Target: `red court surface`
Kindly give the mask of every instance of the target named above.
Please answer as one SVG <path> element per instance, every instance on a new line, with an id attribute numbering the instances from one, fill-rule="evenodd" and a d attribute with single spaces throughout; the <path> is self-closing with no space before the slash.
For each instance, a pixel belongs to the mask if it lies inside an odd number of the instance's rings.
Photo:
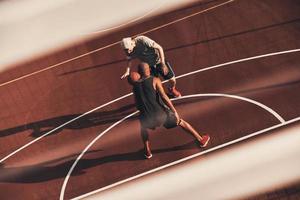
<path id="1" fill-rule="evenodd" d="M 300 15 L 300 2 L 296 0 L 237 0 L 230 2 L 224 0 L 198 1 L 192 5 L 123 28 L 103 36 L 82 43 L 2 72 L 0 76 L 1 107 L 0 120 L 0 199 L 59 199 L 63 193 L 65 199 L 71 199 L 87 193 L 205 150 L 248 135 L 272 126 L 300 117 Z M 160 128 L 151 133 L 150 138 L 154 156 L 149 160 L 144 159 L 138 121 L 136 115 L 121 122 L 123 118 L 136 111 L 132 95 L 113 102 L 117 98 L 131 93 L 131 88 L 125 80 L 119 80 L 126 67 L 125 57 L 118 41 L 125 37 L 139 34 L 143 34 L 155 40 L 164 48 L 166 57 L 171 63 L 177 76 L 178 88 L 186 98 L 173 101 L 180 115 L 202 133 L 209 133 L 212 139 L 207 148 L 200 148 L 192 137 L 178 128 L 167 130 Z M 291 187 L 265 194 L 258 194 L 250 199 L 300 199 L 299 183 Z M 57 64 L 97 49 L 100 50 L 63 64 Z M 82 155 L 67 181 L 66 178 L 72 164 Z M 97 136 L 101 136 L 82 154 L 84 150 Z M 205 159 L 205 154 L 197 159 Z"/>

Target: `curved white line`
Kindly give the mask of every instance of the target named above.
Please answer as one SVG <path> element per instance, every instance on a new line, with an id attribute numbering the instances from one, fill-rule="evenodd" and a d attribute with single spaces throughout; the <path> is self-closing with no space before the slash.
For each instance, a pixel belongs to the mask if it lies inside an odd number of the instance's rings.
<path id="1" fill-rule="evenodd" d="M 183 96 L 175 99 L 173 100 L 182 99 L 197 97 L 225 97 L 237 99 L 251 103 L 256 105 L 262 108 L 270 113 L 280 121 L 280 123 L 284 123 L 285 121 L 279 114 L 272 109 L 261 103 L 251 99 L 235 95 L 224 94 L 212 93 L 209 93 L 205 94 L 201 94 L 189 95 Z"/>
<path id="2" fill-rule="evenodd" d="M 97 31 L 86 33 L 84 34 L 97 34 L 102 33 L 104 32 L 113 30 L 127 25 L 138 21 L 142 19 L 143 18 L 144 18 L 160 8 L 166 3 L 164 2 L 162 3 L 156 7 L 155 7 L 145 14 L 137 18 L 124 23 L 120 25 L 119 25 L 109 28 Z"/>
<path id="3" fill-rule="evenodd" d="M 18 152 L 44 137 L 61 128 L 82 117 L 97 110 L 113 103 L 120 100 L 132 95 L 132 93 L 129 93 L 109 102 L 104 104 L 89 111 L 69 121 L 50 131 L 32 141 L 18 149 L 14 151 L 5 157 L 0 160 L 0 164 L 1 163 Z M 294 50 L 290 50 L 265 54 L 260 55 L 252 57 L 241 59 L 221 64 L 212 66 L 181 75 L 175 78 L 178 78 L 176 79 L 182 78 L 186 76 L 198 73 L 212 69 L 225 66 L 236 63 L 240 63 L 243 62 L 260 58 L 263 58 L 272 56 L 286 54 L 290 53 L 299 52 L 300 50 L 300 49 L 292 49 Z"/>
<path id="4" fill-rule="evenodd" d="M 113 124 L 108 128 L 101 133 L 87 146 L 77 158 L 70 169 L 63 184 L 60 195 L 60 199 L 64 199 L 64 193 L 67 183 L 72 172 L 77 164 L 81 158 L 85 153 L 97 140 L 114 127 L 116 126 L 127 119 L 128 118 L 138 113 L 138 111 L 136 111 L 125 117 Z"/>
<path id="5" fill-rule="evenodd" d="M 63 200 L 66 187 L 71 174 L 79 161 L 89 148 L 99 139 L 106 133 L 113 128 L 130 117 L 138 113 L 140 111 L 135 111 L 137 112 L 132 113 L 113 124 L 108 128 L 102 132 L 86 147 L 76 159 L 65 178 L 61 191 L 60 196 L 60 200 Z M 198 97 L 205 97 L 209 96 L 218 97 L 226 97 L 243 100 L 244 101 L 252 103 L 266 110 L 275 116 L 281 123 L 285 122 L 276 112 L 260 103 L 247 98 L 241 97 L 234 95 L 221 94 L 217 94 L 211 93 L 213 94 L 196 94 L 184 96 L 175 99 L 171 99 L 175 101 L 182 99 Z"/>
<path id="6" fill-rule="evenodd" d="M 214 147 L 209 149 L 192 155 L 176 161 L 167 164 L 154 169 L 148 171 L 118 182 L 112 184 L 93 191 L 82 195 L 71 199 L 72 200 L 79 200 L 89 196 L 96 193 L 101 192 L 106 190 L 117 186 L 130 181 L 158 171 L 178 164 L 192 159 L 211 152 L 224 148 L 228 146 L 245 140 L 251 138 L 269 131 L 271 131 L 284 126 L 300 121 L 300 117 L 298 117 L 291 120 L 286 121 L 286 122 L 269 127 L 240 138 L 231 141 Z"/>

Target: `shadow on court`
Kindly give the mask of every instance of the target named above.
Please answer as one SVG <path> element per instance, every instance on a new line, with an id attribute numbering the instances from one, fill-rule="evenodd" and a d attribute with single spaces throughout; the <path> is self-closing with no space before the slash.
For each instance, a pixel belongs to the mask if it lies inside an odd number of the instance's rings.
<path id="1" fill-rule="evenodd" d="M 69 129 L 74 130 L 83 129 L 116 122 L 121 119 L 136 111 L 135 104 L 129 104 L 114 110 L 108 111 L 97 112 L 91 113 L 64 126 L 56 130 L 49 134 L 50 135 L 57 134 L 65 129 Z M 30 136 L 34 137 L 38 137 L 74 119 L 78 117 L 83 114 L 73 114 L 71 115 L 67 115 L 56 117 L 35 122 L 3 130 L 0 131 L 0 137 L 3 137 L 23 132 L 23 131 L 32 130 Z M 176 102 L 176 105 L 181 105 L 199 101 L 198 99 L 187 99 L 181 102 Z M 131 119 L 135 119 L 138 117 L 131 117 Z M 201 100 L 206 99 L 205 97 L 200 99 Z"/>
<path id="2" fill-rule="evenodd" d="M 130 114 L 135 111 L 135 104 L 129 104 L 114 110 L 109 111 L 97 112 L 91 113 L 75 121 L 70 123 L 55 131 L 50 135 L 56 134 L 65 129 L 74 129 L 74 130 L 87 128 L 96 126 L 115 122 Z M 55 128 L 60 126 L 78 117 L 83 114 L 71 114 L 73 115 L 68 115 L 56 117 L 35 122 L 18 126 L 0 131 L 0 137 L 3 137 L 29 130 L 32 130 L 31 137 L 38 137 L 54 129 Z"/>
<path id="3" fill-rule="evenodd" d="M 66 157 L 62 158 L 35 165 L 16 167 L 5 167 L 5 165 L 0 166 L 0 182 L 19 183 L 35 183 L 47 181 L 65 177 L 75 160 L 74 158 L 79 155 L 73 155 Z M 137 161 L 139 160 L 144 161 L 143 150 L 137 150 L 139 151 L 118 154 L 110 155 L 98 158 L 92 159 L 82 159 L 78 164 L 72 174 L 72 176 L 78 176 L 84 174 L 86 169 L 105 164 L 106 163 L 114 163 L 124 161 Z M 198 145 L 196 141 L 192 141 L 181 145 L 168 148 L 158 149 L 152 151 L 156 156 L 161 153 L 176 151 L 192 149 L 196 149 Z M 102 151 L 101 149 L 96 151 Z M 155 157 L 152 158 L 155 159 Z"/>

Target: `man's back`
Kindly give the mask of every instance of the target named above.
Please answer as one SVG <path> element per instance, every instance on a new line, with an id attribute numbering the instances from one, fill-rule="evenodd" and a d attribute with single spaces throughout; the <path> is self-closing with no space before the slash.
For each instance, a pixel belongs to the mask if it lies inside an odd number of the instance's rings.
<path id="1" fill-rule="evenodd" d="M 148 63 L 151 67 L 159 62 L 160 62 L 158 52 L 153 46 L 154 45 L 154 41 L 147 37 L 143 36 L 139 36 L 133 39 L 136 43 L 136 48 L 135 46 L 134 50 L 129 56 L 133 58 L 138 58 L 142 61 Z"/>
<path id="2" fill-rule="evenodd" d="M 157 91 L 154 89 L 153 84 L 154 77 L 150 76 L 148 78 L 144 79 L 141 80 L 134 85 L 133 90 L 135 97 L 137 108 L 140 112 L 140 118 L 142 122 L 148 128 L 156 128 L 154 127 L 159 126 L 165 121 L 166 117 L 166 114 L 165 109 Z"/>

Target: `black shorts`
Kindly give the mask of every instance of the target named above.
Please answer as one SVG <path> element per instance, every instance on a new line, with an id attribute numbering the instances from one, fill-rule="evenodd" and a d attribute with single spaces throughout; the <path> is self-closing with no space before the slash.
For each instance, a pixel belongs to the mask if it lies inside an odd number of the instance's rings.
<path id="1" fill-rule="evenodd" d="M 168 80 L 176 76 L 175 75 L 175 74 L 169 62 L 166 62 L 166 65 L 168 69 L 168 73 L 165 75 L 164 75 L 162 67 L 162 64 L 160 63 L 153 66 L 149 66 L 151 67 L 151 75 L 155 76 L 156 77 L 160 76 L 163 77 L 164 80 Z"/>
<path id="2" fill-rule="evenodd" d="M 178 125 L 177 123 L 177 119 L 174 113 L 175 112 L 173 112 L 170 110 L 168 110 L 167 113 L 167 117 L 163 125 L 164 127 L 168 129 L 176 127 Z"/>
<path id="3" fill-rule="evenodd" d="M 176 117 L 174 113 L 170 110 L 166 110 L 166 111 L 160 114 L 160 115 L 149 117 L 141 116 L 139 117 L 141 124 L 144 128 L 151 129 L 153 130 L 162 125 L 166 128 L 169 129 L 178 126 Z"/>
<path id="4" fill-rule="evenodd" d="M 139 120 L 140 118 L 141 125 L 145 128 L 154 130 L 155 129 L 158 127 L 159 127 L 166 121 L 167 117 L 166 113 L 164 112 L 163 112 L 159 114 L 154 114 L 150 116 L 148 116 L 140 115 Z"/>

